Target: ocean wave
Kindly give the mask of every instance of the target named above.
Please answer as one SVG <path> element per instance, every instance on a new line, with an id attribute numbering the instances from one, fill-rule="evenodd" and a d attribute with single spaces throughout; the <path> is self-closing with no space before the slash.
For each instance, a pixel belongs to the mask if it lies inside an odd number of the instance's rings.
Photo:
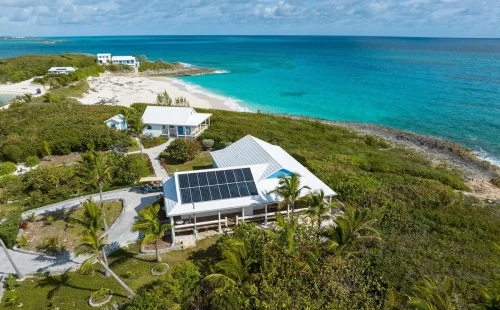
<path id="1" fill-rule="evenodd" d="M 490 162 L 492 164 L 500 167 L 500 159 L 492 156 L 488 152 L 481 148 L 478 149 L 473 151 L 480 159 Z"/>
<path id="2" fill-rule="evenodd" d="M 215 99 L 223 101 L 225 106 L 229 109 L 233 111 L 244 112 L 251 112 L 251 110 L 243 105 L 244 103 L 242 100 L 217 94 L 207 90 L 198 85 L 193 84 L 177 79 L 173 79 L 173 82 L 185 88 L 189 92 L 201 94 L 209 97 Z"/>
<path id="3" fill-rule="evenodd" d="M 177 62 L 180 64 L 184 66 L 184 67 L 191 68 L 196 67 L 195 65 L 187 63 L 181 62 Z"/>
<path id="4" fill-rule="evenodd" d="M 211 73 L 213 74 L 226 74 L 231 72 L 227 70 L 226 70 L 216 70 Z"/>

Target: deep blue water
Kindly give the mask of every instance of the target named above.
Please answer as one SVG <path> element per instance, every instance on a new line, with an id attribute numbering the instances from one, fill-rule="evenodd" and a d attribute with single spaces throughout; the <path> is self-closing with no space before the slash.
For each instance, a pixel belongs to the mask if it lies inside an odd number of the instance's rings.
<path id="1" fill-rule="evenodd" d="M 0 57 L 40 53 L 82 52 L 87 53 L 110 52 L 114 54 L 143 54 L 152 60 L 161 58 L 165 61 L 180 61 L 200 66 L 228 70 L 229 74 L 223 74 L 188 77 L 183 80 L 203 87 L 217 93 L 241 100 L 241 104 L 255 111 L 297 114 L 332 119 L 375 123 L 445 138 L 482 152 L 482 156 L 500 163 L 500 40 L 488 39 L 458 39 L 292 36 L 135 36 L 131 37 L 84 37 L 0 40 Z M 45 40 L 56 42 L 47 45 Z"/>

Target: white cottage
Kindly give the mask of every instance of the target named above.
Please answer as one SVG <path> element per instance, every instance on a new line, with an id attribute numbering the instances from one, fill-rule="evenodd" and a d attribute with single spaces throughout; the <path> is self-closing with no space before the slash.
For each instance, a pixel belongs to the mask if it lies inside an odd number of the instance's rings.
<path id="1" fill-rule="evenodd" d="M 268 193 L 277 187 L 281 175 L 289 176 L 293 172 L 301 175 L 300 186 L 308 185 L 312 191 L 323 190 L 328 201 L 337 194 L 334 191 L 279 146 L 273 145 L 252 136 L 248 135 L 222 150 L 211 152 L 214 168 L 187 172 L 178 172 L 164 182 L 165 213 L 173 227 L 171 231 L 173 243 L 175 245 L 175 233 L 194 232 L 196 238 L 198 229 L 215 228 L 221 232 L 222 228 L 237 224 L 241 221 L 260 221 L 267 225 L 268 218 L 273 217 L 279 212 L 284 213 L 288 211 L 276 209 L 281 199 L 278 195 Z M 304 196 L 309 193 L 309 189 L 300 193 Z"/>
<path id="2" fill-rule="evenodd" d="M 123 130 L 127 129 L 127 124 L 125 120 L 125 118 L 122 114 L 118 114 L 105 121 L 106 125 L 111 128 L 113 128 L 119 130 Z"/>
<path id="3" fill-rule="evenodd" d="M 71 67 L 51 67 L 48 71 L 49 74 L 69 74 L 74 72 L 78 69 L 77 68 Z"/>
<path id="4" fill-rule="evenodd" d="M 111 62 L 111 57 L 112 57 L 110 53 L 100 53 L 102 54 L 97 54 L 97 63 L 100 64 L 110 64 Z"/>
<path id="5" fill-rule="evenodd" d="M 133 56 L 112 56 L 111 59 L 111 63 L 113 64 L 122 65 L 137 66 L 138 64 L 135 57 Z"/>
<path id="6" fill-rule="evenodd" d="M 156 137 L 163 136 L 170 138 L 194 139 L 209 127 L 212 114 L 206 113 L 197 113 L 193 108 L 187 107 L 148 106 L 145 111 L 142 117 L 142 121 L 147 127 L 143 130 L 143 134 L 150 134 Z"/>

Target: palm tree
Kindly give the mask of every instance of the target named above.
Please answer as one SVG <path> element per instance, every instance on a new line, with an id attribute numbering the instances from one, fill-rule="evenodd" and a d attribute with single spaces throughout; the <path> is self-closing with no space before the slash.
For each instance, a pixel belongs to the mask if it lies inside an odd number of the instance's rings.
<path id="1" fill-rule="evenodd" d="M 103 205 L 103 187 L 106 182 L 111 180 L 111 165 L 106 155 L 92 150 L 93 151 L 86 152 L 79 161 L 80 166 L 80 170 L 78 172 L 79 176 L 85 179 L 91 184 L 95 185 L 99 189 L 100 197 L 100 201 L 102 213 L 103 222 L 105 232 L 108 228 L 107 223 L 105 217 L 105 211 Z"/>
<path id="2" fill-rule="evenodd" d="M 340 253 L 349 248 L 351 248 L 360 243 L 375 240 L 381 240 L 379 231 L 372 227 L 376 220 L 375 219 L 367 220 L 367 209 L 356 209 L 350 206 L 346 206 L 344 213 L 338 216 L 334 221 L 334 227 L 327 230 L 324 235 L 329 238 L 328 245 L 328 249 L 335 252 Z M 347 252 L 350 254 L 354 254 L 357 252 Z"/>
<path id="3" fill-rule="evenodd" d="M 260 276 L 259 274 L 255 274 L 251 272 L 252 266 L 255 260 L 251 258 L 250 252 L 251 250 L 248 243 L 244 240 L 239 238 L 232 238 L 227 241 L 228 247 L 221 252 L 224 259 L 215 265 L 215 270 L 219 272 L 208 275 L 204 279 L 211 287 L 222 288 L 228 285 L 240 285 L 246 282 L 257 280 Z"/>
<path id="4" fill-rule="evenodd" d="M 487 310 L 491 310 L 500 309 L 500 293 L 495 294 L 488 289 L 484 287 L 479 290 L 479 291 L 481 299 L 487 304 L 486 307 Z"/>
<path id="5" fill-rule="evenodd" d="M 138 231 L 144 235 L 141 244 L 144 245 L 154 241 L 156 244 L 156 261 L 160 263 L 161 259 L 159 249 L 159 242 L 164 236 L 166 230 L 171 228 L 173 226 L 169 224 L 162 224 L 158 218 L 158 214 L 160 210 L 160 204 L 154 204 L 147 207 L 139 211 L 138 218 L 134 223 L 132 227 L 132 231 Z"/>
<path id="6" fill-rule="evenodd" d="M 268 192 L 268 194 L 275 193 L 283 200 L 279 203 L 278 207 L 281 208 L 286 205 L 287 207 L 287 214 L 289 214 L 291 206 L 293 212 L 297 200 L 300 196 L 301 192 L 306 189 L 311 189 L 307 186 L 300 187 L 300 175 L 297 173 L 293 173 L 288 177 L 283 174 L 279 178 L 278 186 L 272 191 Z"/>
<path id="7" fill-rule="evenodd" d="M 316 222 L 317 228 L 317 232 L 318 240 L 319 242 L 321 226 L 323 222 L 332 218 L 332 217 L 330 212 L 334 204 L 325 202 L 325 198 L 324 191 L 320 190 L 319 192 L 314 192 L 310 193 L 306 196 L 304 200 L 309 207 L 307 213 L 311 218 L 312 220 Z"/>
<path id="8" fill-rule="evenodd" d="M 108 264 L 105 249 L 108 245 L 106 242 L 107 236 L 99 239 L 95 231 L 92 231 L 87 234 L 81 238 L 81 243 L 75 248 L 76 252 L 76 256 L 83 255 L 90 256 L 83 263 L 81 267 L 81 271 L 88 271 L 92 269 L 96 261 L 100 263 L 103 267 L 108 275 L 111 275 L 130 295 L 128 296 L 132 299 L 137 295 L 109 268 Z"/>
<path id="9" fill-rule="evenodd" d="M 127 126 L 129 125 L 129 121 L 132 120 L 136 113 L 136 112 L 134 109 L 130 108 L 123 108 L 120 110 L 120 114 L 122 114 L 127 125 Z"/>
<path id="10" fill-rule="evenodd" d="M 453 294 L 455 284 L 451 278 L 445 277 L 443 282 L 441 283 L 433 277 L 428 275 L 423 277 L 421 281 L 414 286 L 412 294 L 408 296 L 408 306 L 410 309 L 431 310 L 453 310 L 457 308 L 454 301 L 456 296 Z"/>
<path id="11" fill-rule="evenodd" d="M 14 261 L 10 255 L 10 254 L 2 239 L 0 237 L 0 245 L 3 249 L 6 255 L 14 269 L 16 273 L 18 279 L 23 279 L 24 277 L 24 276 L 18 268 Z"/>
<path id="12" fill-rule="evenodd" d="M 43 242 L 44 246 L 49 252 L 54 253 L 60 252 L 62 248 L 59 244 L 59 241 L 60 235 L 55 235 L 57 236 L 49 237 L 45 238 Z"/>
<path id="13" fill-rule="evenodd" d="M 141 155 L 143 151 L 142 144 L 143 131 L 147 126 L 147 124 L 144 124 L 140 115 L 136 115 L 133 120 L 130 128 L 132 132 L 136 135 L 139 141 L 141 150 Z"/>
<path id="14" fill-rule="evenodd" d="M 92 231 L 98 232 L 102 227 L 102 217 L 103 217 L 101 208 L 97 206 L 97 204 L 91 199 L 89 199 L 83 203 L 84 209 L 82 213 L 77 213 L 71 218 L 71 222 L 82 226 L 83 230 L 78 234 L 84 235 Z"/>

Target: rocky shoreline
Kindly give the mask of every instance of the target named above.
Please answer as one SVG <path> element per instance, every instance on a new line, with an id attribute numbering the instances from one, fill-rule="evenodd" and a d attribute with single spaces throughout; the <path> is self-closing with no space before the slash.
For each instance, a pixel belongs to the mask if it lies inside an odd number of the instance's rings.
<path id="1" fill-rule="evenodd" d="M 363 134 L 369 134 L 381 137 L 394 144 L 403 145 L 425 155 L 429 159 L 437 165 L 443 164 L 452 169 L 459 169 L 463 174 L 463 179 L 471 191 L 463 194 L 471 194 L 477 198 L 500 204 L 500 189 L 493 184 L 500 179 L 500 167 L 494 165 L 486 161 L 479 158 L 473 151 L 453 142 L 432 136 L 428 136 L 380 125 L 365 123 L 338 121 L 332 121 L 308 117 L 303 117 L 291 116 L 294 118 L 307 119 L 321 122 L 327 124 L 339 126 L 347 128 Z"/>

